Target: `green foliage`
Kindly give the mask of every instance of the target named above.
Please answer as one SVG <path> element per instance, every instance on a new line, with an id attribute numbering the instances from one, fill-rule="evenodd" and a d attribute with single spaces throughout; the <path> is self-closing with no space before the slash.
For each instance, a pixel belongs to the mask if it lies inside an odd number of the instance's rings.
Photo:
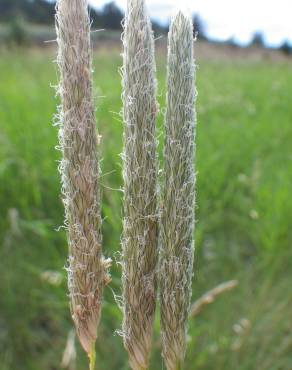
<path id="1" fill-rule="evenodd" d="M 206 32 L 206 27 L 204 22 L 200 16 L 199 14 L 195 14 L 194 13 L 193 18 L 194 36 L 199 40 L 205 40 L 207 39 Z"/>
<path id="2" fill-rule="evenodd" d="M 239 279 L 239 286 L 207 307 L 201 314 L 190 322 L 186 370 L 280 370 L 291 370 L 292 324 L 290 318 L 292 304 L 291 281 L 292 257 L 291 196 L 292 162 L 291 158 L 292 76 L 290 63 L 254 62 L 245 61 L 241 63 L 230 60 L 221 62 L 201 62 L 197 80 L 198 89 L 197 164 L 197 210 L 195 263 L 196 269 L 193 285 L 193 299 L 200 297 L 204 292 L 225 280 Z M 1 271 L 0 292 L 0 370 L 22 370 L 59 369 L 67 335 L 72 326 L 69 314 L 65 270 L 67 245 L 64 230 L 55 231 L 64 222 L 56 161 L 60 159 L 60 153 L 54 149 L 58 145 L 57 130 L 51 124 L 56 105 L 55 92 L 49 83 L 56 84 L 56 69 L 51 62 L 55 57 L 55 51 L 2 51 L 0 62 L 0 201 L 1 207 L 0 230 L 0 267 Z M 122 126 L 118 113 L 121 108 L 118 68 L 122 62 L 118 52 L 108 52 L 102 55 L 100 51 L 94 58 L 96 69 L 95 77 L 96 95 L 100 96 L 97 114 L 102 143 L 103 160 L 102 164 L 104 253 L 113 256 L 120 250 L 121 216 L 121 176 Z M 127 370 L 128 365 L 121 338 L 113 333 L 121 326 L 122 316 L 115 303 L 111 289 L 106 289 L 96 360 L 99 370 Z M 161 369 L 161 361 L 158 334 L 158 321 L 156 319 L 153 356 L 150 369 Z M 165 67 L 165 55 L 159 52 L 159 95 L 164 96 L 165 77 L 161 72 Z M 120 295 L 120 268 L 114 265 L 111 288 Z M 78 346 L 78 369 L 87 368 L 87 359 Z M 60 279 L 50 279 L 50 271 L 57 272 Z M 165 102 L 160 98 L 162 108 Z"/>
<path id="3" fill-rule="evenodd" d="M 15 17 L 9 24 L 8 33 L 6 41 L 9 44 L 20 46 L 23 46 L 28 44 L 29 42 L 29 38 L 26 25 L 24 21 L 21 17 Z"/>
<path id="4" fill-rule="evenodd" d="M 112 29 L 121 30 L 122 28 L 121 23 L 123 18 L 123 14 L 121 10 L 117 6 L 114 1 L 104 5 L 102 13 L 102 19 L 103 27 L 107 29 Z"/>
<path id="5" fill-rule="evenodd" d="M 0 20 L 5 22 L 13 20 L 14 17 L 19 16 L 23 17 L 28 21 L 32 21 L 36 23 L 51 24 L 54 22 L 55 5 L 53 1 L 39 0 L 0 0 Z"/>
<path id="6" fill-rule="evenodd" d="M 292 53 L 292 47 L 291 43 L 287 40 L 285 40 L 282 45 L 281 45 L 279 49 L 285 54 L 287 55 L 291 55 Z"/>
<path id="7" fill-rule="evenodd" d="M 0 21 L 4 22 L 11 21 L 17 16 L 23 17 L 26 21 L 38 24 L 53 25 L 55 18 L 55 0 L 48 1 L 46 0 L 0 0 Z M 119 7 L 118 8 L 114 1 L 104 4 L 104 7 L 99 11 L 91 7 L 91 19 L 95 28 L 102 28 L 114 30 L 121 30 L 121 23 L 123 18 L 123 14 Z"/>
<path id="8" fill-rule="evenodd" d="M 264 36 L 261 31 L 256 31 L 254 34 L 250 43 L 250 45 L 260 47 L 264 47 L 265 45 Z"/>

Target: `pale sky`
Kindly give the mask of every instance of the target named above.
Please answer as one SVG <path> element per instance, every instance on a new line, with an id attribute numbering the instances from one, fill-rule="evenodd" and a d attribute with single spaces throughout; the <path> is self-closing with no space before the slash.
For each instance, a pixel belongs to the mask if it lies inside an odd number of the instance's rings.
<path id="1" fill-rule="evenodd" d="M 288 0 L 215 0 L 146 0 L 146 4 L 152 18 L 165 22 L 178 8 L 177 3 L 184 7 L 188 7 L 192 12 L 199 13 L 206 25 L 206 31 L 209 37 L 221 40 L 224 40 L 234 36 L 237 41 L 243 43 L 247 43 L 255 31 L 262 31 L 265 36 L 265 41 L 270 45 L 276 46 L 282 43 L 285 39 L 289 39 L 292 43 L 292 1 Z M 109 1 L 103 0 L 90 0 L 91 4 L 100 7 Z M 117 0 L 116 2 L 124 11 L 126 6 L 126 0 Z"/>

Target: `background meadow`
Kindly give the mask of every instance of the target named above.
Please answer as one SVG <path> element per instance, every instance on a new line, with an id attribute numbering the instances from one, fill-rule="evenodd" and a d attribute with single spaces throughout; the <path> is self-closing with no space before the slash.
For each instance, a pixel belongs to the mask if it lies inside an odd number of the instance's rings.
<path id="1" fill-rule="evenodd" d="M 292 77 L 291 60 L 287 57 L 278 57 L 277 50 L 263 57 L 260 52 L 254 51 L 255 58 L 239 54 L 231 47 L 222 46 L 211 56 L 205 52 L 210 46 L 199 43 L 197 47 L 197 144 L 196 159 L 197 183 L 195 275 L 193 281 L 193 302 L 209 289 L 227 280 L 236 279 L 239 285 L 233 290 L 225 293 L 190 321 L 189 339 L 185 370 L 292 370 L 291 274 L 292 262 L 292 203 L 291 199 L 292 179 L 292 152 L 291 148 L 292 128 Z M 69 313 L 65 270 L 67 247 L 65 232 L 61 227 L 63 220 L 63 208 L 60 195 L 60 181 L 57 169 L 59 159 L 57 127 L 53 125 L 58 100 L 53 86 L 57 84 L 56 50 L 52 48 L 1 48 L 0 69 L 0 264 L 0 370 L 50 370 L 61 369 L 62 357 L 72 325 Z M 98 129 L 101 136 L 103 212 L 104 253 L 115 260 L 119 259 L 122 214 L 121 191 L 122 183 L 120 154 L 122 150 L 121 93 L 119 69 L 121 62 L 119 46 L 98 48 L 94 53 L 94 89 L 96 98 Z M 97 365 L 99 370 L 128 370 L 127 358 L 117 331 L 121 324 L 121 314 L 115 302 L 114 295 L 120 295 L 120 267 L 114 262 L 112 270 L 112 283 L 106 290 L 97 349 Z M 166 48 L 159 46 L 157 55 L 160 110 L 158 129 L 161 150 L 165 87 Z M 156 320 L 152 369 L 163 369 L 160 353 L 159 320 Z M 87 359 L 76 342 L 76 369 L 87 368 Z M 74 362 L 67 369 L 74 369 Z"/>

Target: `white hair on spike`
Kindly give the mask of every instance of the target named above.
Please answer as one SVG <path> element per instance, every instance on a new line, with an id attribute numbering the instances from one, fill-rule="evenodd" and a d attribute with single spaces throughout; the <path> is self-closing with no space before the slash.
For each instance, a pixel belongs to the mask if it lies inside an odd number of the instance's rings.
<path id="1" fill-rule="evenodd" d="M 195 116 L 194 104 L 195 100 L 195 68 L 193 54 L 193 28 L 191 18 L 180 11 L 172 20 L 169 34 L 168 57 L 168 79 L 167 106 L 165 120 L 164 173 L 160 235 L 161 252 L 160 261 L 160 290 L 162 353 L 167 370 L 182 370 L 186 344 L 186 331 L 189 312 L 191 293 L 191 284 L 193 272 L 193 259 L 194 245 L 193 234 L 194 230 L 195 186 L 194 156 Z"/>
<path id="2" fill-rule="evenodd" d="M 123 162 L 124 194 L 124 214 L 122 248 L 123 252 L 122 264 L 123 268 L 123 334 L 124 344 L 129 356 L 130 367 L 134 370 L 144 370 L 148 368 L 148 361 L 151 345 L 152 329 L 155 311 L 156 299 L 156 269 L 158 258 L 158 242 L 157 175 L 156 140 L 156 118 L 157 110 L 154 49 L 154 38 L 149 18 L 146 12 L 144 0 L 129 0 L 124 25 L 123 43 L 124 47 L 123 62 L 123 96 L 124 143 Z"/>
<path id="3" fill-rule="evenodd" d="M 107 273 L 111 260 L 105 260 L 102 254 L 101 214 L 99 180 L 99 164 L 97 152 L 98 146 L 94 107 L 92 95 L 92 74 L 90 36 L 90 25 L 87 0 L 58 0 L 57 5 L 56 25 L 59 50 L 58 57 L 58 62 L 60 73 L 60 82 L 58 91 L 61 98 L 61 105 L 59 109 L 60 128 L 59 137 L 63 157 L 59 167 L 62 179 L 62 190 L 65 209 L 65 222 L 69 244 L 68 273 L 68 282 L 71 312 L 79 339 L 85 351 L 92 355 L 93 349 L 97 336 L 97 330 L 100 318 L 103 289 L 110 279 Z"/>

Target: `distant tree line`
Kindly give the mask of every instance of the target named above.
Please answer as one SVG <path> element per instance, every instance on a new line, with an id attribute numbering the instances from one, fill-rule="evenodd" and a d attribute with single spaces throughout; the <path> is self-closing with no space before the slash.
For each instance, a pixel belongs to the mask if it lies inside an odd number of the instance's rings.
<path id="1" fill-rule="evenodd" d="M 55 6 L 56 1 L 36 0 L 0 0 L 0 22 L 12 22 L 16 17 L 28 22 L 50 25 L 50 24 L 54 24 Z M 94 27 L 113 29 L 121 29 L 121 22 L 123 18 L 123 14 L 120 9 L 116 6 L 114 2 L 107 3 L 100 12 L 92 8 L 90 10 L 92 22 Z"/>
<path id="2" fill-rule="evenodd" d="M 56 0 L 0 0 L 0 22 L 14 22 L 16 18 L 21 19 L 23 21 L 40 24 L 53 25 L 54 23 L 55 7 Z M 100 11 L 91 7 L 90 11 L 92 23 L 94 28 L 98 28 L 116 30 L 121 30 L 122 28 L 121 24 L 124 14 L 116 4 L 112 1 L 104 5 L 104 6 Z M 195 33 L 198 38 L 205 38 L 204 25 L 201 19 L 198 15 L 194 16 Z M 163 34 L 168 32 L 168 25 L 161 25 L 160 23 L 153 21 L 153 28 L 156 34 Z"/>
<path id="3" fill-rule="evenodd" d="M 24 37 L 22 30 L 25 27 L 21 24 L 25 22 L 48 25 L 53 25 L 55 20 L 55 6 L 56 0 L 0 0 L 0 22 L 9 23 L 13 26 L 11 28 L 17 37 Z M 93 29 L 101 29 L 122 31 L 122 22 L 124 15 L 120 8 L 116 5 L 114 1 L 108 3 L 100 10 L 91 7 L 90 11 Z M 194 14 L 193 18 L 194 30 L 194 36 L 199 40 L 208 40 L 204 22 L 198 14 Z M 250 44 L 259 47 L 265 47 L 264 37 L 261 32 L 257 31 L 254 35 Z M 159 22 L 153 21 L 153 28 L 156 36 L 162 35 L 168 32 L 168 25 L 161 25 Z M 284 41 L 279 49 L 284 53 L 288 55 L 292 55 L 292 44 L 288 41 Z M 237 46 L 236 42 L 232 38 L 226 43 Z"/>
<path id="4" fill-rule="evenodd" d="M 48 24 L 54 22 L 55 5 L 51 2 L 49 2 L 42 0 L 0 0 L 0 22 L 9 22 L 14 21 L 15 17 L 22 18 L 29 22 Z"/>

